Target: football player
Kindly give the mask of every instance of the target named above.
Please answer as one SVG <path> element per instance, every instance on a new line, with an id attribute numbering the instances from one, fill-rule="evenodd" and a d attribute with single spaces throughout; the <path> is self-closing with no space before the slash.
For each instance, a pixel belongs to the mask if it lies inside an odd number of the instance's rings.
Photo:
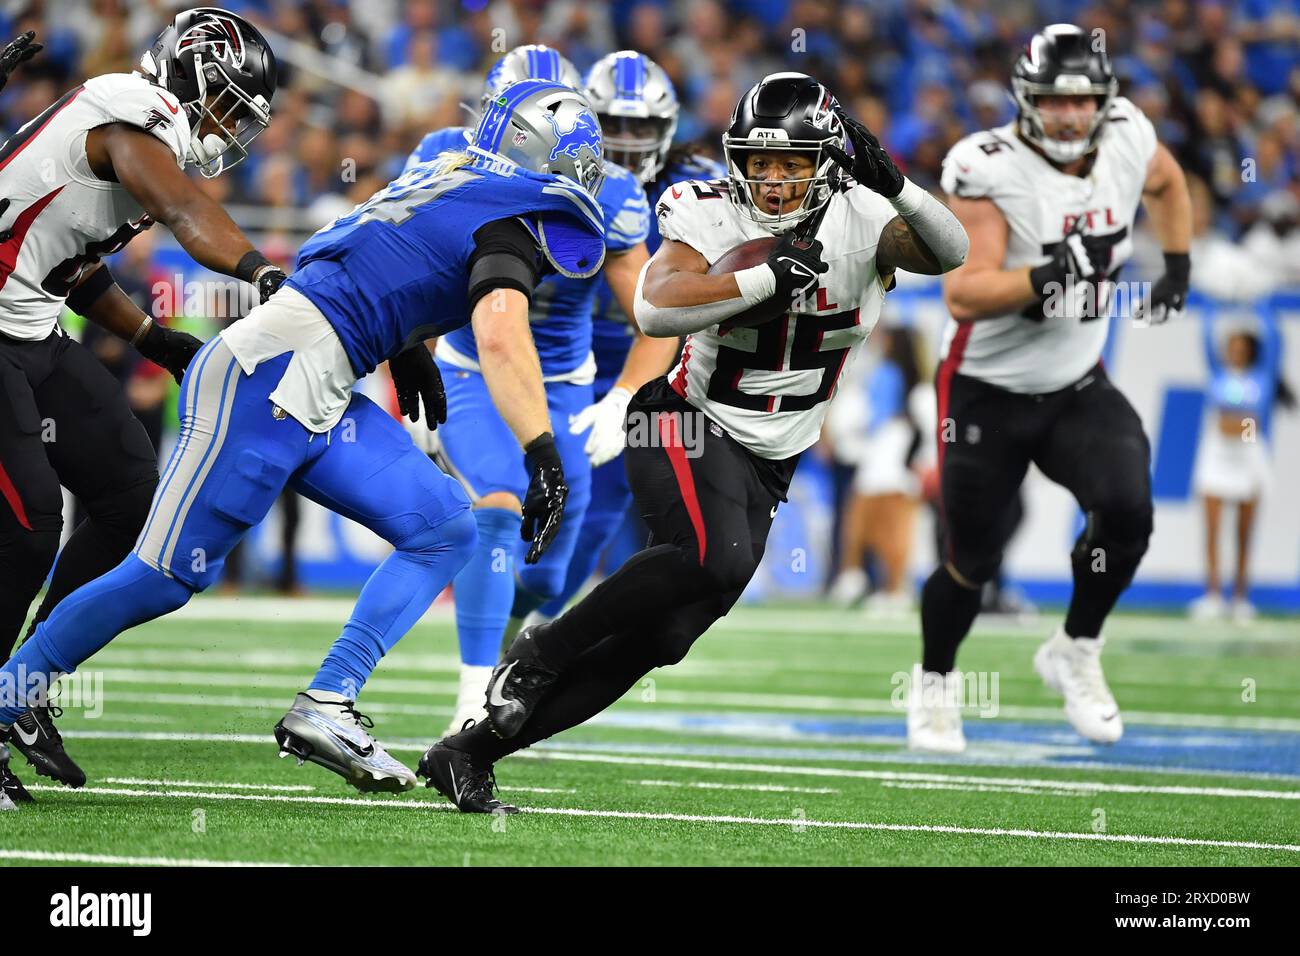
<path id="1" fill-rule="evenodd" d="M 487 707 L 489 720 L 431 746 L 418 771 L 464 812 L 510 812 L 493 794 L 495 761 L 508 754 L 584 721 L 616 701 L 651 669 L 680 662 L 694 641 L 733 606 L 761 560 L 767 534 L 801 453 L 815 442 L 840 373 L 876 324 L 887 285 L 898 268 L 935 275 L 959 265 L 966 255 L 967 236 L 945 206 L 903 176 L 872 133 L 845 114 L 827 88 L 803 73 L 769 74 L 741 97 L 723 139 L 728 178 L 675 184 L 659 200 L 657 215 L 662 243 L 639 279 L 634 318 L 648 335 L 689 337 L 674 371 L 644 385 L 629 404 L 626 466 L 636 505 L 651 527 L 652 543 L 556 620 L 522 630 L 494 672 Z M 773 247 L 762 260 L 740 271 L 708 275 L 711 264 L 741 243 L 765 236 Z M 820 238 L 796 242 L 799 226 Z M 760 303 L 773 311 L 743 316 Z"/>
<path id="2" fill-rule="evenodd" d="M 62 526 L 62 485 L 78 497 L 87 515 L 63 548 L 33 628 L 71 591 L 115 566 L 126 556 L 143 525 L 158 478 L 155 451 L 112 374 L 57 324 L 64 305 L 127 341 L 179 380 L 201 341 L 153 321 L 118 288 L 101 258 L 117 251 L 141 231 L 161 221 L 195 260 L 210 269 L 254 283 L 264 300 L 285 276 L 255 249 L 226 213 L 184 173 L 187 166 L 213 177 L 246 157 L 249 143 L 269 124 L 276 77 L 275 58 L 261 33 L 240 17 L 210 7 L 180 12 L 130 73 L 100 75 L 71 90 L 16 132 L 0 150 L 0 473 L 0 658 L 7 657 L 58 550 Z M 62 752 L 48 706 L 36 699 L 34 708 L 18 717 L 10 740 L 43 774 L 76 787 L 85 776 Z M 10 779 L 0 746 L 0 776 Z"/>
<path id="3" fill-rule="evenodd" d="M 965 746 L 959 711 L 961 676 L 954 665 L 957 649 L 979 611 L 981 587 L 999 567 L 1013 504 L 1030 462 L 1074 495 L 1087 520 L 1071 554 L 1074 588 L 1065 621 L 1035 655 L 1034 666 L 1048 687 L 1064 697 L 1065 713 L 1075 730 L 1092 742 L 1115 742 L 1122 734 L 1122 720 L 1101 668 L 1104 620 L 1131 580 L 1147 547 L 1153 519 L 1149 444 L 1138 415 L 1110 380 L 1099 359 L 1108 333 L 1113 278 L 1132 253 L 1134 215 L 1143 204 L 1164 250 L 1165 273 L 1132 313 L 1147 322 L 1162 322 L 1180 313 L 1188 289 L 1191 207 L 1183 173 L 1139 109 L 1116 93 L 1117 85 L 1108 59 L 1081 28 L 1058 23 L 1034 36 L 1014 66 L 1012 82 L 1019 117 L 1007 126 L 973 134 L 954 146 L 944 162 L 942 182 L 952 208 L 971 236 L 972 253 L 964 267 L 945 278 L 944 299 L 952 315 L 937 376 L 941 510 L 947 550 L 922 592 L 923 659 L 914 669 L 908 719 L 908 743 L 916 749 L 959 753 Z"/>
<path id="4" fill-rule="evenodd" d="M 580 414 L 571 427 L 579 432 L 591 428 L 586 447 L 593 465 L 591 499 L 577 539 L 561 593 L 528 618 L 529 625 L 556 617 L 592 574 L 601 555 L 623 523 L 632 499 L 622 459 L 626 408 L 640 384 L 663 373 L 676 357 L 677 339 L 645 337 L 605 284 L 601 284 L 593 317 L 593 350 L 596 360 L 595 403 Z M 636 51 L 619 51 L 598 61 L 587 74 L 584 92 L 601 121 L 608 162 L 619 163 L 641 179 L 650 205 L 655 205 L 673 183 L 691 180 L 725 179 L 725 169 L 715 161 L 673 144 L 680 106 L 671 81 L 659 65 Z M 658 228 L 651 228 L 646 247 L 652 255 L 661 244 Z"/>
<path id="5" fill-rule="evenodd" d="M 524 80 L 490 104 L 465 149 L 416 167 L 308 240 L 300 251 L 297 268 L 277 294 L 201 348 L 182 384 L 180 437 L 136 547 L 116 568 L 67 597 L 5 666 L 0 681 L 70 672 L 120 632 L 175 610 L 218 577 L 226 554 L 249 528 L 262 520 L 288 482 L 299 493 L 371 529 L 395 547 L 365 584 L 352 614 L 319 670 L 274 730 L 282 751 L 333 770 L 361 790 L 404 790 L 416 779 L 365 731 L 372 725 L 354 706 L 358 694 L 380 659 L 428 607 L 474 551 L 477 533 L 466 492 L 412 444 L 400 425 L 352 387 L 359 378 L 428 337 L 473 324 L 484 379 L 530 476 L 523 509 L 537 555 L 544 552 L 558 529 L 565 498 L 563 469 L 556 450 L 538 360 L 528 329 L 528 302 L 543 267 L 578 276 L 595 274 L 604 257 L 604 228 L 594 195 L 603 176 L 599 124 L 580 95 L 561 84 Z M 0 706 L 0 730 L 7 731 L 22 707 Z M 437 421 L 447 414 L 434 396 L 423 413 Z"/>
<path id="6" fill-rule="evenodd" d="M 561 591 L 591 493 L 591 472 L 581 428 L 570 428 L 586 420 L 593 405 L 592 311 L 598 288 L 607 287 L 624 307 L 631 309 L 637 275 L 649 256 L 644 245 L 650 230 L 649 206 L 638 180 L 620 166 L 607 162 L 605 179 L 597 195 L 606 223 L 606 259 L 599 277 L 557 276 L 539 285 L 530 305 L 531 331 L 538 351 L 552 420 L 556 423 L 556 444 L 568 486 L 565 519 L 545 556 L 526 554 L 521 544 L 521 507 L 528 481 L 508 426 L 492 405 L 479 364 L 479 350 L 472 327 L 463 327 L 439 339 L 435 354 L 447 394 L 449 423 L 437 432 L 435 454 L 442 467 L 461 480 L 470 495 L 478 528 L 478 548 L 453 582 L 461 666 L 458 699 L 448 734 L 460 729 L 467 719 L 483 720 L 486 689 L 512 614 L 517 620 Z M 577 69 L 555 50 L 540 44 L 511 49 L 488 73 L 482 104 L 485 110 L 512 84 L 524 79 L 548 79 L 576 89 L 582 85 Z M 665 370 L 671 359 L 661 340 L 643 338 L 627 360 L 629 381 L 638 385 Z M 426 162 L 448 149 L 462 149 L 467 129 L 452 128 L 428 134 L 407 163 Z M 522 538 L 533 535 L 526 526 Z"/>

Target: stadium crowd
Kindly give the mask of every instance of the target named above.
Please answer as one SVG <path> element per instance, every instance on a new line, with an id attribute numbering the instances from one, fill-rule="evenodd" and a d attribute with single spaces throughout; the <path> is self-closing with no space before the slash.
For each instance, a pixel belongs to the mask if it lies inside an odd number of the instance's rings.
<path id="1" fill-rule="evenodd" d="M 641 50 L 668 70 L 683 105 L 677 137 L 720 159 L 719 135 L 739 94 L 766 73 L 790 68 L 820 76 L 880 138 L 911 179 L 937 192 L 943 156 L 963 135 L 1013 118 L 1006 71 L 1026 37 L 1046 22 L 1071 21 L 1091 30 L 1115 63 L 1123 92 L 1145 111 L 1188 175 L 1196 213 L 1192 286 L 1221 299 L 1251 300 L 1300 283 L 1300 0 L 1000 0 L 615 0 L 609 3 L 562 0 L 228 0 L 223 5 L 264 27 L 283 65 L 271 126 L 233 173 L 203 183 L 263 240 L 262 247 L 288 263 L 304 236 L 388 183 L 425 131 L 466 121 L 466 104 L 476 104 L 486 68 L 509 48 L 528 41 L 552 44 L 583 70 L 608 51 L 625 47 Z M 37 0 L 7 5 L 0 15 L 0 38 L 35 29 L 46 50 L 17 74 L 0 97 L 0 133 L 7 136 L 84 77 L 129 69 L 179 4 L 157 0 Z M 128 249 L 118 274 L 135 275 L 141 296 L 163 272 L 147 253 L 163 243 L 141 240 Z M 159 391 L 137 382 L 132 400 L 156 413 Z"/>

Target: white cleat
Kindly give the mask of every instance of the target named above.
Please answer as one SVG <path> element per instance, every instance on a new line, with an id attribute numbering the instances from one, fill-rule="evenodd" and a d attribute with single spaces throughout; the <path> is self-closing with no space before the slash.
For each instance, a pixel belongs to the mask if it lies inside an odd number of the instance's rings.
<path id="1" fill-rule="evenodd" d="M 453 717 L 443 737 L 450 736 L 460 732 L 464 727 L 467 720 L 482 723 L 487 717 L 485 706 L 488 688 L 494 668 L 490 666 L 480 666 L 461 664 L 458 694 Z"/>
<path id="2" fill-rule="evenodd" d="M 1039 648 L 1034 657 L 1034 667 L 1046 685 L 1064 697 L 1066 718 L 1080 735 L 1096 743 L 1115 743 L 1123 734 L 1123 724 L 1116 702 L 1108 687 L 1100 662 L 1104 637 L 1072 639 L 1060 628 L 1055 634 Z"/>
<path id="3" fill-rule="evenodd" d="M 907 745 L 910 750 L 943 754 L 958 754 L 964 752 L 966 746 L 960 710 L 963 682 L 961 672 L 955 671 L 945 674 L 924 671 L 918 662 L 913 669 L 908 701 L 907 724 Z"/>
<path id="4" fill-rule="evenodd" d="M 368 717 L 356 711 L 354 702 L 336 693 L 311 689 L 296 696 L 292 709 L 277 723 L 274 732 L 282 757 L 289 755 L 298 758 L 299 766 L 306 759 L 337 773 L 362 792 L 402 792 L 415 788 L 417 781 L 414 773 L 387 753 L 366 731 L 374 725 Z"/>
<path id="5" fill-rule="evenodd" d="M 1233 622 L 1238 625 L 1247 625 L 1253 622 L 1256 616 L 1256 610 L 1253 604 L 1248 600 L 1244 598 L 1237 598 L 1232 602 L 1231 611 L 1231 617 Z"/>
<path id="6" fill-rule="evenodd" d="M 1193 621 L 1208 622 L 1222 620 L 1227 616 L 1228 607 L 1222 596 L 1216 593 L 1208 592 L 1188 604 L 1188 615 Z"/>

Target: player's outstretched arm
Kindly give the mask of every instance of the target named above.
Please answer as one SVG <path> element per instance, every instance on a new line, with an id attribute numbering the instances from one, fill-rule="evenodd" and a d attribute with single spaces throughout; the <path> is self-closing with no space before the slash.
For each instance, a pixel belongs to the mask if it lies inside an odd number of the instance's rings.
<path id="1" fill-rule="evenodd" d="M 181 245 L 199 264 L 223 274 L 234 276 L 258 286 L 262 302 L 284 281 L 284 272 L 260 255 L 220 204 L 205 194 L 179 167 L 167 146 L 151 135 L 125 123 L 114 123 L 93 129 L 86 139 L 86 155 L 92 170 L 102 179 L 119 182 L 152 219 L 167 226 Z"/>
<path id="2" fill-rule="evenodd" d="M 101 264 L 85 276 L 71 292 L 66 300 L 68 306 L 80 315 L 132 344 L 146 358 L 166 368 L 179 383 L 192 357 L 203 345 L 202 341 L 187 333 L 168 328 L 153 321 L 116 284 L 107 267 Z"/>
<path id="3" fill-rule="evenodd" d="M 1139 305 L 1136 318 L 1157 324 L 1179 315 L 1184 307 L 1190 281 L 1190 259 L 1189 254 L 1192 226 L 1192 207 L 1184 173 L 1174 157 L 1163 144 L 1158 144 L 1150 162 L 1143 190 L 1142 201 L 1164 253 L 1165 273 L 1156 283 L 1149 297 Z"/>
<path id="4" fill-rule="evenodd" d="M 625 252 L 607 256 L 603 271 L 615 300 L 629 318 L 634 334 L 634 339 L 615 384 L 599 401 L 583 409 L 571 421 L 570 432 L 575 435 L 591 429 L 584 450 L 594 468 L 611 460 L 622 452 L 625 443 L 624 422 L 630 399 L 644 383 L 666 372 L 675 358 L 677 343 L 675 339 L 650 337 L 641 332 L 634 318 L 636 280 L 649 257 L 643 242 Z"/>
<path id="5" fill-rule="evenodd" d="M 991 199 L 968 199 L 949 194 L 949 207 L 969 236 L 970 251 L 964 264 L 945 275 L 943 286 L 945 304 L 956 321 L 970 321 L 1003 315 L 1016 311 L 1039 300 L 1040 296 L 1031 283 L 1029 266 L 1008 270 L 1003 268 L 1010 229 L 1006 218 Z"/>

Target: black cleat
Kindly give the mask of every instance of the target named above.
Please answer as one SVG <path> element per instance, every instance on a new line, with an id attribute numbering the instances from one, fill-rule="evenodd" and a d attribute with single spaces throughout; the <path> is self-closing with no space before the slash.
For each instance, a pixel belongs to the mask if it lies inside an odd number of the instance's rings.
<path id="1" fill-rule="evenodd" d="M 540 700 L 559 677 L 559 672 L 546 665 L 540 656 L 534 636 L 538 628 L 534 626 L 523 629 L 512 643 L 493 672 L 488 688 L 486 707 L 489 727 L 496 736 L 505 739 L 513 738 L 532 714 Z"/>
<path id="2" fill-rule="evenodd" d="M 8 740 L 35 768 L 38 775 L 50 777 L 58 782 L 74 788 L 82 787 L 86 782 L 86 775 L 64 750 L 61 736 L 53 722 L 52 717 L 62 715 L 62 709 L 48 705 L 33 706 L 17 718 L 8 733 Z"/>
<path id="3" fill-rule="evenodd" d="M 484 768 L 477 766 L 469 754 L 451 747 L 440 741 L 429 748 L 418 762 L 417 775 L 426 779 L 426 787 L 432 787 L 452 801 L 460 811 L 467 813 L 510 814 L 518 813 L 519 809 L 496 798 L 493 794 L 497 787 L 491 764 Z"/>
<path id="4" fill-rule="evenodd" d="M 0 810 L 9 809 L 15 809 L 14 804 L 21 803 L 30 803 L 34 801 L 17 776 L 9 768 L 10 755 L 6 744 L 0 742 Z"/>

